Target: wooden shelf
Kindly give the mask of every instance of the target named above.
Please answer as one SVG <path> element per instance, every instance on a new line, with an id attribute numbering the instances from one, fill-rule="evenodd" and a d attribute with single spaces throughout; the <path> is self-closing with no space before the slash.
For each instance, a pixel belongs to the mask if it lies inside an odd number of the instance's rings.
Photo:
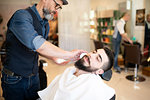
<path id="1" fill-rule="evenodd" d="M 104 42 L 103 40 L 103 43 L 108 44 L 113 44 L 110 42 Z"/>
<path id="2" fill-rule="evenodd" d="M 101 34 L 104 35 L 108 36 L 112 36 L 114 35 L 106 34 Z"/>

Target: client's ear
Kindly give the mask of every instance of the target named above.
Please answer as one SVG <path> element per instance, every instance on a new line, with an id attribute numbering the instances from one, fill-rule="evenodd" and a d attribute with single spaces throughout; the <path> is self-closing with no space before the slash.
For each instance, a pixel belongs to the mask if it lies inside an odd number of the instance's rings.
<path id="1" fill-rule="evenodd" d="M 104 72 L 104 70 L 102 69 L 98 69 L 96 72 L 96 74 L 103 74 Z"/>

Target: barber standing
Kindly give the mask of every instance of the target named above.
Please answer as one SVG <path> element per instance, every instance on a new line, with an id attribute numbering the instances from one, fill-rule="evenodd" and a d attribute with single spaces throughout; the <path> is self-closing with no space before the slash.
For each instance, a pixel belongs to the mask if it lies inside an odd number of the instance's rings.
<path id="1" fill-rule="evenodd" d="M 120 45 L 122 38 L 126 41 L 127 41 L 132 44 L 133 44 L 132 40 L 130 40 L 130 39 L 127 35 L 127 34 L 124 29 L 125 28 L 126 20 L 127 22 L 130 18 L 130 15 L 126 12 L 124 13 L 123 14 L 121 18 L 116 24 L 115 29 L 113 35 L 113 43 L 114 57 L 115 57 L 114 60 L 114 70 L 119 73 L 121 72 L 121 70 L 119 66 L 118 65 L 118 57 L 120 46 Z"/>
<path id="2" fill-rule="evenodd" d="M 58 58 L 66 59 L 71 60 L 77 60 L 79 57 L 81 53 L 86 52 L 82 50 L 77 50 L 69 52 L 70 51 L 65 51 L 53 45 L 47 41 L 46 40 L 47 37 L 49 32 L 49 27 L 48 20 L 52 20 L 54 15 L 55 14 L 57 10 L 62 9 L 62 5 L 66 5 L 69 3 L 65 0 L 40 0 L 38 4 L 33 5 L 33 6 L 26 9 L 22 9 L 15 12 L 9 21 L 7 25 L 8 27 L 6 38 L 6 49 L 7 53 L 5 62 L 4 63 L 4 67 L 2 73 L 2 81 L 3 97 L 7 100 L 35 100 L 38 98 L 37 91 L 39 90 L 40 86 L 39 78 L 38 73 L 38 58 L 39 54 L 49 59 Z M 44 94 L 47 95 L 49 94 Z"/>

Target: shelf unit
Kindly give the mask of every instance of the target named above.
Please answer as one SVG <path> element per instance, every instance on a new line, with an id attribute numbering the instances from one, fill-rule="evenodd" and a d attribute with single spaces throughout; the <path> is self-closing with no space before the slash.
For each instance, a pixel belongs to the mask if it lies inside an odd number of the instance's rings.
<path id="1" fill-rule="evenodd" d="M 105 46 L 106 45 L 110 47 L 112 50 L 112 36 L 113 34 L 116 21 L 119 19 L 120 15 L 119 11 L 115 10 L 116 11 L 111 11 L 114 13 L 110 15 L 112 16 L 108 15 L 110 16 L 106 16 L 98 17 L 97 20 L 98 24 L 97 29 L 99 33 L 98 35 L 99 39 L 104 45 Z"/>
<path id="2" fill-rule="evenodd" d="M 111 49 L 112 47 L 112 35 L 114 31 L 113 21 L 113 17 L 109 17 L 105 18 L 98 18 L 98 27 L 97 27 L 99 34 L 99 39 L 104 45 L 108 45 Z"/>

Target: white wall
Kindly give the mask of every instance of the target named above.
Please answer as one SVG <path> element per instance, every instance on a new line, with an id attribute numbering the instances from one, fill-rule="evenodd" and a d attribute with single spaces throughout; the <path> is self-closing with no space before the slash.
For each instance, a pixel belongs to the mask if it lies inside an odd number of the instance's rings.
<path id="1" fill-rule="evenodd" d="M 146 14 L 150 13 L 150 0 L 146 0 L 145 2 L 146 4 Z"/>
<path id="2" fill-rule="evenodd" d="M 125 2 L 127 0 L 91 0 L 91 8 L 94 9 L 98 8 L 106 10 L 110 9 L 117 10 L 119 6 L 118 4 L 122 2 Z"/>
<path id="3" fill-rule="evenodd" d="M 59 13 L 58 21 L 59 35 L 59 47 L 64 49 L 65 50 L 81 49 L 85 50 L 90 51 L 90 42 L 89 21 L 90 2 L 90 0 L 68 0 L 69 4 L 69 5 L 63 7 L 63 8 Z"/>
<path id="4" fill-rule="evenodd" d="M 136 21 L 136 10 L 139 9 L 144 9 L 145 7 L 145 0 L 132 0 L 132 19 L 130 20 L 132 20 L 131 24 L 132 22 L 131 27 L 133 36 L 135 36 L 138 42 L 139 42 L 142 44 L 142 48 L 143 50 L 144 40 L 144 33 L 145 35 L 144 30 L 144 26 L 137 26 L 135 25 Z"/>
<path id="5" fill-rule="evenodd" d="M 0 14 L 2 15 L 3 19 L 3 21 L 1 25 L 0 26 L 0 34 L 4 34 L 7 28 L 7 23 L 10 18 L 14 12 L 18 9 L 25 8 L 30 5 L 30 1 L 28 0 L 0 0 Z M 5 29 L 2 28 L 5 27 Z"/>

